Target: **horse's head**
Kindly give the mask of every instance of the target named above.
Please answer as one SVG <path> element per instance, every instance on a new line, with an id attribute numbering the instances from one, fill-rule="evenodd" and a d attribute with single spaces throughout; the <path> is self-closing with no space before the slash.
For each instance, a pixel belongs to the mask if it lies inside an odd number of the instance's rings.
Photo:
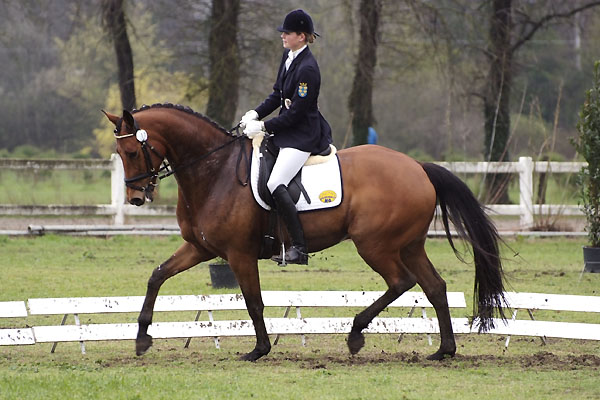
<path id="1" fill-rule="evenodd" d="M 130 111 L 124 110 L 122 118 L 103 111 L 106 116 L 115 126 L 114 135 L 116 139 L 116 150 L 122 159 L 125 175 L 125 183 L 127 187 L 127 198 L 130 204 L 140 206 L 144 204 L 145 200 L 152 201 L 160 169 L 160 165 L 164 158 L 165 150 L 157 140 L 153 140 L 153 129 L 140 127 Z"/>

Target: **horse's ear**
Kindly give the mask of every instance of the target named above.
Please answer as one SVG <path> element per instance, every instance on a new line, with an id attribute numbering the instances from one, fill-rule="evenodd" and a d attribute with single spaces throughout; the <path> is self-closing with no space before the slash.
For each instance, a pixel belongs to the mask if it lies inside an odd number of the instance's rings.
<path id="1" fill-rule="evenodd" d="M 123 110 L 123 121 L 125 122 L 127 129 L 127 131 L 134 131 L 136 125 L 134 119 L 133 115 L 127 110 Z"/>
<path id="2" fill-rule="evenodd" d="M 113 114 L 109 113 L 104 110 L 101 110 L 110 121 L 116 126 L 118 122 L 119 118 L 119 117 Z"/>

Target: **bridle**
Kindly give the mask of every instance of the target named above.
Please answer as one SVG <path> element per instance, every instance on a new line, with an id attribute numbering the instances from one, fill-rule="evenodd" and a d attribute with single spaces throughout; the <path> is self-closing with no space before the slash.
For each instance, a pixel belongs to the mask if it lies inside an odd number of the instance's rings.
<path id="1" fill-rule="evenodd" d="M 165 156 L 156 150 L 148 141 L 148 135 L 146 131 L 140 128 L 134 118 L 134 125 L 135 133 L 119 135 L 122 123 L 122 119 L 119 120 L 114 131 L 114 136 L 117 140 L 135 136 L 137 140 L 140 144 L 145 161 L 147 170 L 146 172 L 129 178 L 124 179 L 125 185 L 130 188 L 138 191 L 151 193 L 158 184 L 156 179 L 162 179 L 160 173 L 163 171 L 170 171 L 169 164 L 165 161 Z M 156 155 L 161 160 L 163 165 L 157 170 L 153 165 L 150 151 Z M 148 184 L 144 187 L 135 184 L 133 183 L 147 178 L 151 178 Z"/>
<path id="2" fill-rule="evenodd" d="M 150 194 L 158 184 L 156 179 L 161 180 L 174 174 L 177 170 L 167 162 L 164 155 L 157 151 L 148 141 L 148 134 L 144 129 L 140 129 L 136 120 L 134 119 L 134 127 L 135 133 L 120 135 L 122 123 L 122 117 L 117 123 L 114 132 L 114 136 L 117 140 L 135 136 L 141 147 L 144 157 L 146 165 L 146 172 L 129 178 L 124 179 L 125 185 L 132 189 Z M 234 137 L 227 142 L 213 149 L 193 160 L 187 163 L 178 166 L 177 171 L 186 168 L 237 141 L 246 136 L 239 133 L 240 127 L 240 123 L 226 133 Z M 240 166 L 242 152 L 248 163 L 248 175 L 244 183 L 238 176 L 239 183 L 245 186 L 248 184 L 250 172 L 249 167 L 250 160 L 244 151 L 242 145 L 236 169 Z M 162 165 L 158 170 L 153 166 L 150 152 L 154 153 L 162 161 Z M 133 183 L 147 178 L 151 178 L 145 188 Z"/>

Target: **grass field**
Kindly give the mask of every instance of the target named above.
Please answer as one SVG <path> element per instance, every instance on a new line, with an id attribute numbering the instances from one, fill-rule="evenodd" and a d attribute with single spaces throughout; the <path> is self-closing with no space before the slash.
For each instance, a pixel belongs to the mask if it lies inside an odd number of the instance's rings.
<path id="1" fill-rule="evenodd" d="M 600 399 L 600 342 L 550 339 L 545 347 L 537 338 L 512 338 L 509 350 L 504 352 L 504 337 L 488 335 L 457 335 L 458 355 L 442 362 L 430 362 L 424 358 L 436 349 L 438 338 L 433 336 L 434 345 L 430 348 L 424 335 L 407 335 L 399 345 L 394 335 L 367 335 L 365 348 L 355 357 L 349 356 L 343 336 L 309 336 L 307 346 L 303 348 L 297 336 L 284 337 L 269 355 L 255 363 L 237 362 L 239 356 L 253 348 L 252 338 L 223 338 L 220 350 L 215 349 L 211 339 L 194 339 L 189 349 L 183 349 L 184 340 L 157 340 L 146 356 L 135 357 L 132 341 L 86 343 L 87 355 L 81 355 L 78 343 L 59 344 L 55 354 L 50 354 L 50 345 L 0 348 L 0 399 L 313 399 L 422 399 L 426 398 L 469 399 Z M 0 238 L 2 253 L 0 264 L 0 301 L 44 297 L 143 295 L 152 269 L 171 255 L 181 242 L 180 237 L 134 237 L 86 238 L 46 236 L 37 238 Z M 583 239 L 517 239 L 507 242 L 511 249 L 504 249 L 505 269 L 510 290 L 599 296 L 600 274 L 586 274 L 580 279 Z M 351 242 L 345 242 L 333 248 L 313 255 L 309 267 L 289 267 L 282 270 L 268 260 L 260 263 L 262 290 L 385 290 L 384 283 L 358 257 Z M 429 256 L 448 284 L 448 291 L 464 291 L 470 305 L 474 268 L 458 261 L 445 240 L 429 240 L 428 247 Z M 202 294 L 235 292 L 230 289 L 212 289 L 207 265 L 201 265 L 167 281 L 160 294 Z M 559 312 L 539 314 L 540 318 L 599 323 L 598 315 Z M 28 317 L 27 324 L 59 324 L 61 317 Z M 157 314 L 155 321 L 195 317 L 193 313 Z M 23 319 L 1 319 L 0 327 L 22 326 Z M 82 322 L 102 322 L 102 316 L 86 316 Z M 325 311 L 303 310 L 303 316 L 317 315 Z M 126 315 L 120 321 L 134 322 L 137 315 Z M 269 310 L 275 316 L 281 316 L 284 310 Z M 215 314 L 216 319 L 227 319 L 227 314 Z M 246 312 L 235 316 L 246 319 Z"/>

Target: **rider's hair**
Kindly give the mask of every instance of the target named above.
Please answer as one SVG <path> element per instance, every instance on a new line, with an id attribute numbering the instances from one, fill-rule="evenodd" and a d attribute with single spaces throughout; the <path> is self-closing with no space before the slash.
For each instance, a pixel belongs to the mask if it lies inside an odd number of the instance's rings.
<path id="1" fill-rule="evenodd" d="M 315 41 L 316 37 L 315 33 L 311 34 L 305 32 L 301 32 L 305 34 L 307 44 L 309 43 L 313 43 Z"/>

